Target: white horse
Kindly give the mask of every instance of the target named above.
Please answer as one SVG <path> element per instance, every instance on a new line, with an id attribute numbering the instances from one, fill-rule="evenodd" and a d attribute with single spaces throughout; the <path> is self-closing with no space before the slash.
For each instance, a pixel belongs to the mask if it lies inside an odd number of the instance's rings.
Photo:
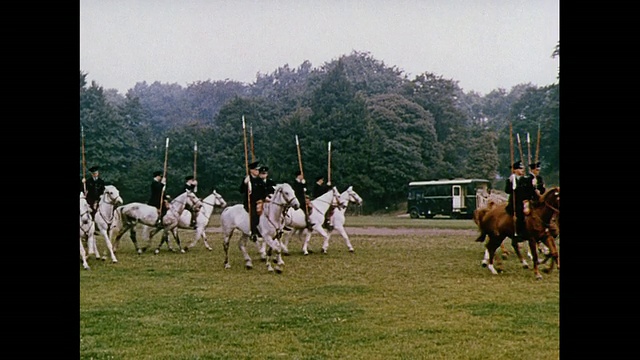
<path id="1" fill-rule="evenodd" d="M 113 221 L 115 216 L 115 211 L 117 207 L 123 204 L 123 199 L 119 196 L 119 191 L 114 185 L 106 185 L 103 193 L 100 198 L 94 220 L 97 228 L 104 239 L 113 263 L 118 263 L 117 259 L 115 255 L 109 235 L 110 230 L 113 225 Z"/>
<path id="2" fill-rule="evenodd" d="M 158 216 L 158 209 L 153 206 L 137 202 L 121 205 L 116 210 L 114 224 L 112 228 L 112 235 L 114 251 L 116 251 L 121 237 L 128 231 L 138 253 L 141 254 L 146 248 L 139 248 L 136 238 L 135 227 L 137 223 L 143 224 L 143 239 L 147 243 L 151 239 L 150 232 L 155 229 Z M 171 201 L 170 206 L 166 213 L 162 219 L 163 231 L 163 237 L 155 252 L 157 254 L 161 245 L 166 241 L 170 250 L 173 251 L 168 239 L 168 233 L 172 234 L 180 250 L 180 242 L 177 230 L 179 220 L 181 215 L 185 208 L 198 211 L 203 203 L 192 191 L 186 191 Z"/>
<path id="3" fill-rule="evenodd" d="M 209 251 L 213 250 L 207 241 L 205 229 L 209 222 L 211 216 L 216 205 L 217 207 L 225 208 L 227 204 L 223 197 L 214 190 L 213 192 L 202 200 L 202 206 L 196 218 L 196 232 L 194 240 L 187 246 L 185 246 L 184 250 L 188 250 L 196 245 L 199 239 L 202 238 L 205 246 Z M 191 229 L 190 225 L 191 219 L 191 212 L 187 210 L 184 210 L 179 220 L 178 227 L 184 229 Z"/>
<path id="4" fill-rule="evenodd" d="M 335 186 L 331 190 L 311 201 L 311 207 L 309 217 L 309 221 L 314 224 L 311 231 L 307 230 L 304 213 L 302 209 L 296 210 L 288 209 L 285 225 L 293 230 L 287 234 L 282 242 L 283 252 L 286 256 L 289 253 L 288 248 L 288 244 L 292 236 L 296 234 L 300 240 L 303 233 L 305 237 L 302 249 L 304 255 L 309 255 L 308 243 L 314 230 L 324 238 L 322 252 L 326 255 L 328 246 L 329 236 L 327 232 L 322 226 L 324 222 L 326 212 L 332 207 L 336 208 L 341 206 L 346 207 L 348 201 L 344 199 L 344 203 L 340 204 L 340 193 Z"/>
<path id="5" fill-rule="evenodd" d="M 95 224 L 91 215 L 91 208 L 82 192 L 80 192 L 80 254 L 84 269 L 91 270 L 87 262 L 87 255 L 83 244 L 83 240 L 86 240 L 90 255 L 95 252 L 95 236 L 94 238 Z M 96 258 L 100 258 L 98 254 Z"/>
<path id="6" fill-rule="evenodd" d="M 259 219 L 258 229 L 263 237 L 265 243 L 269 245 L 269 249 L 265 255 L 268 271 L 273 273 L 274 269 L 271 264 L 270 257 L 272 251 L 276 251 L 276 257 L 277 263 L 275 271 L 279 273 L 283 270 L 279 267 L 284 264 L 281 258 L 281 248 L 279 238 L 284 224 L 286 211 L 291 207 L 298 209 L 300 205 L 291 186 L 286 183 L 275 185 L 273 194 L 265 202 L 263 206 L 263 212 Z M 248 212 L 244 209 L 243 204 L 239 204 L 225 208 L 222 212 L 220 218 L 224 238 L 223 243 L 225 254 L 224 269 L 230 269 L 228 250 L 230 245 L 230 239 L 236 229 L 240 230 L 242 234 L 239 241 L 239 248 L 243 255 L 245 262 L 245 269 L 253 269 L 252 261 L 246 249 L 246 245 L 251 232 Z"/>
<path id="7" fill-rule="evenodd" d="M 354 191 L 352 186 L 349 186 L 340 196 L 340 202 L 341 206 L 338 206 L 334 211 L 330 220 L 331 223 L 336 231 L 343 237 L 348 248 L 350 252 L 354 252 L 354 250 L 347 233 L 344 227 L 345 221 L 346 219 L 345 214 L 349 203 L 354 203 L 357 205 L 362 205 L 363 199 Z M 330 240 L 332 231 L 329 231 L 329 238 Z M 341 205 L 347 203 L 346 207 Z"/>

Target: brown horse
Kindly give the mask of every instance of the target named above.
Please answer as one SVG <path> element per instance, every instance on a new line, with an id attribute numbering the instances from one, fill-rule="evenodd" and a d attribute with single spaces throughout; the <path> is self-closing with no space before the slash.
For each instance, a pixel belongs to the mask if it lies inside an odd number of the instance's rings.
<path id="1" fill-rule="evenodd" d="M 550 231 L 552 216 L 559 216 L 560 193 L 560 187 L 554 187 L 547 190 L 540 198 L 538 204 L 532 205 L 530 214 L 526 216 L 525 223 L 528 234 L 526 238 L 521 236 L 522 241 L 528 241 L 534 264 L 534 273 L 537 279 L 542 278 L 538 268 L 537 242 L 543 242 L 549 249 L 553 260 L 550 266 L 545 272 L 551 272 L 555 263 L 560 269 L 558 253 L 554 238 L 558 234 L 554 231 Z M 510 237 L 516 253 L 527 269 L 528 267 L 518 248 L 518 241 L 514 239 L 514 230 L 515 218 L 506 212 L 506 204 L 502 203 L 474 212 L 474 219 L 481 233 L 475 241 L 482 242 L 488 236 L 485 253 L 488 257 L 487 266 L 494 275 L 498 273 L 493 266 L 493 262 L 496 251 L 506 237 Z"/>

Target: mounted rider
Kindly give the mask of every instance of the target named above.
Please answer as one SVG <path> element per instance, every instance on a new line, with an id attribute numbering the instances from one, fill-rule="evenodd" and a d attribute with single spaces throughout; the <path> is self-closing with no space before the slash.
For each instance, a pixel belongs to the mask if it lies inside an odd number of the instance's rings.
<path id="1" fill-rule="evenodd" d="M 250 218 L 251 240 L 255 242 L 258 237 L 262 238 L 258 228 L 259 217 L 262 212 L 262 203 L 265 199 L 267 195 L 267 190 L 265 182 L 259 177 L 259 161 L 255 161 L 248 165 L 249 171 L 249 175 L 245 176 L 239 187 L 239 192 L 243 194 L 243 204 L 245 211 L 249 212 Z M 250 195 L 247 195 L 248 190 Z M 249 183 L 251 187 L 249 190 Z"/>

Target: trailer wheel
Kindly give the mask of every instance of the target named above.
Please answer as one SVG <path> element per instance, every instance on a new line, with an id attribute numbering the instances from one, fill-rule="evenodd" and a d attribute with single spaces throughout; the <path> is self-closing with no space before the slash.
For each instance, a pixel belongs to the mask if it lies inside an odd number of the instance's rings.
<path id="1" fill-rule="evenodd" d="M 410 218 L 415 219 L 419 218 L 419 213 L 417 209 L 413 208 L 412 210 L 411 208 L 410 214 Z"/>

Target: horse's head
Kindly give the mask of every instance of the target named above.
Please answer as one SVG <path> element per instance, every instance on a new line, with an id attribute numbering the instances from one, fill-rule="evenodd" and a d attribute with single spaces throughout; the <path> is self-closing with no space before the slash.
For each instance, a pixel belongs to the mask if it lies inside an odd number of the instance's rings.
<path id="1" fill-rule="evenodd" d="M 111 185 L 106 185 L 102 197 L 104 201 L 112 205 L 117 206 L 122 205 L 123 203 L 123 199 L 119 196 L 119 191 L 115 186 Z"/>
<path id="2" fill-rule="evenodd" d="M 343 198 L 341 193 L 338 191 L 337 187 L 334 186 L 331 190 L 332 195 L 331 206 L 335 207 L 339 207 L 342 208 L 347 206 L 348 204 L 348 200 L 347 198 Z"/>
<path id="3" fill-rule="evenodd" d="M 188 191 L 185 192 L 186 196 L 185 207 L 192 210 L 196 212 L 198 212 L 202 206 L 202 200 L 200 200 L 194 192 L 186 190 Z"/>
<path id="4" fill-rule="evenodd" d="M 278 184 L 274 187 L 274 193 L 272 197 L 272 202 L 277 203 L 283 202 L 288 205 L 292 207 L 296 210 L 300 208 L 301 205 L 296 197 L 293 189 L 290 184 L 286 183 Z"/>
<path id="5" fill-rule="evenodd" d="M 357 205 L 361 205 L 363 200 L 357 193 L 357 192 L 354 191 L 352 186 L 348 186 L 350 187 L 345 190 L 345 193 L 349 194 L 348 195 L 348 201 L 351 202 L 355 203 Z"/>
<path id="6" fill-rule="evenodd" d="M 549 189 L 541 196 L 540 201 L 541 203 L 559 213 L 560 205 L 560 187 L 553 187 Z"/>
<path id="7" fill-rule="evenodd" d="M 91 219 L 91 208 L 83 194 L 81 192 L 80 201 L 80 220 L 82 224 L 87 224 Z"/>
<path id="8" fill-rule="evenodd" d="M 212 194 L 214 197 L 214 206 L 218 206 L 222 208 L 225 208 L 227 205 L 226 201 L 223 198 L 220 194 L 215 191 L 217 190 L 213 190 Z"/>

